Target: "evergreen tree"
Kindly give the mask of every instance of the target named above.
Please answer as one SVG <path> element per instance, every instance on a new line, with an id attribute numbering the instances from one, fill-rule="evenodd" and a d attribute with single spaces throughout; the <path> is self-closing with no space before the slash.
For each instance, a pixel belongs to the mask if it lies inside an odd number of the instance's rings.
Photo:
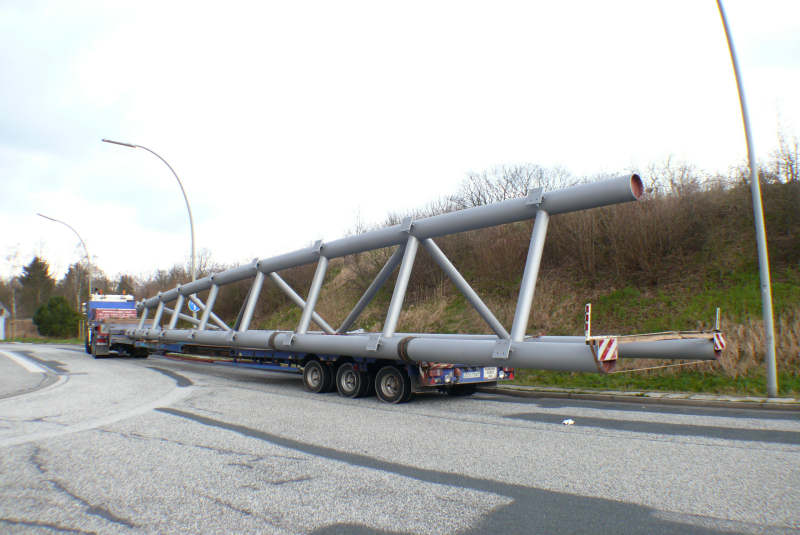
<path id="1" fill-rule="evenodd" d="M 23 267 L 23 273 L 20 278 L 20 282 L 22 286 L 21 297 L 21 311 L 23 316 L 29 316 L 35 312 L 39 307 L 49 299 L 55 287 L 56 282 L 51 275 L 49 271 L 49 265 L 45 260 L 36 256 L 29 264 Z"/>
<path id="2" fill-rule="evenodd" d="M 76 336 L 78 328 L 78 323 L 80 316 L 76 311 L 72 309 L 66 299 L 60 296 L 50 297 L 46 305 L 39 307 L 33 317 L 33 320 L 37 327 L 41 335 L 63 338 Z"/>

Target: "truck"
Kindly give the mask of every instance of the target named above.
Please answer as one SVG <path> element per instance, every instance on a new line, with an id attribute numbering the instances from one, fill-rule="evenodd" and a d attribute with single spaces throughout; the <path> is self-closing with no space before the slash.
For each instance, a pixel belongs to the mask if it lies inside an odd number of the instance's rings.
<path id="1" fill-rule="evenodd" d="M 139 357 L 147 356 L 146 351 L 135 348 L 129 337 L 125 334 L 125 330 L 136 324 L 138 320 L 135 297 L 128 294 L 114 294 L 92 293 L 88 302 L 83 304 L 83 311 L 86 315 L 85 346 L 86 352 L 96 358 L 108 356 L 113 352 L 126 354 Z"/>

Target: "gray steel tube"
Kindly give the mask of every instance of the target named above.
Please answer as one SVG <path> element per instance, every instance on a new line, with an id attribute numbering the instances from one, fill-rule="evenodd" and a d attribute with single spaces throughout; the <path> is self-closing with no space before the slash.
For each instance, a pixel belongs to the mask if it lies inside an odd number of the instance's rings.
<path id="1" fill-rule="evenodd" d="M 179 295 L 174 309 L 172 312 L 172 316 L 168 325 L 168 329 L 174 329 L 176 325 L 179 318 L 179 313 L 183 306 L 184 301 L 185 297 L 183 295 Z"/>
<path id="2" fill-rule="evenodd" d="M 509 339 L 509 334 L 503 326 L 469 284 L 432 239 L 429 238 L 422 241 L 423 245 L 435 261 L 469 302 L 480 316 L 499 337 Z"/>
<path id="3" fill-rule="evenodd" d="M 310 324 L 312 317 L 324 280 L 328 264 L 328 259 L 324 256 L 320 256 L 318 262 L 307 297 L 296 332 L 301 333 L 306 333 Z"/>
<path id="4" fill-rule="evenodd" d="M 401 262 L 405 251 L 405 246 L 403 245 L 397 248 L 381 269 L 378 274 L 336 332 L 343 333 L 349 329 L 383 286 L 397 267 Z"/>
<path id="5" fill-rule="evenodd" d="M 251 287 L 249 297 L 247 301 L 238 331 L 245 331 L 248 329 L 254 313 L 255 307 L 260 296 L 265 275 L 263 272 L 257 271 L 253 283 Z"/>
<path id="6" fill-rule="evenodd" d="M 270 272 L 269 275 L 272 280 L 299 308 L 304 309 L 307 302 L 298 294 L 294 290 L 291 286 L 287 283 L 275 272 Z M 335 334 L 335 332 L 331 326 L 315 311 L 312 314 L 312 320 L 324 331 L 329 334 Z"/>
<path id="7" fill-rule="evenodd" d="M 524 197 L 438 215 L 414 221 L 411 230 L 402 224 L 336 240 L 320 245 L 261 260 L 252 265 L 238 267 L 182 286 L 180 291 L 185 295 L 209 289 L 212 283 L 222 285 L 252 277 L 254 266 L 261 271 L 267 273 L 314 262 L 318 259 L 321 251 L 329 259 L 405 243 L 409 234 L 419 239 L 430 238 L 534 218 L 539 207 L 552 215 L 637 200 L 644 191 L 640 176 L 633 174 L 605 181 L 580 185 L 545 193 L 540 205 L 532 204 Z M 169 302 L 177 298 L 178 289 L 174 289 L 162 294 L 161 301 Z M 157 306 L 158 299 L 154 297 L 142 302 L 148 309 Z"/>
<path id="8" fill-rule="evenodd" d="M 673 340 L 649 341 L 620 343 L 618 347 L 619 358 L 638 359 L 681 360 L 716 360 L 719 353 L 715 351 L 713 341 L 709 339 L 677 339 Z"/>
<path id="9" fill-rule="evenodd" d="M 418 240 L 413 236 L 408 236 L 400 267 L 398 273 L 393 294 L 392 295 L 382 333 L 383 337 L 388 338 L 393 335 L 399 318 L 413 266 L 418 246 Z"/>
<path id="10" fill-rule="evenodd" d="M 523 275 L 511 331 L 511 340 L 515 342 L 523 342 L 527 328 L 541 261 L 549 220 L 549 213 L 544 210 L 539 210 L 536 215 Z"/>

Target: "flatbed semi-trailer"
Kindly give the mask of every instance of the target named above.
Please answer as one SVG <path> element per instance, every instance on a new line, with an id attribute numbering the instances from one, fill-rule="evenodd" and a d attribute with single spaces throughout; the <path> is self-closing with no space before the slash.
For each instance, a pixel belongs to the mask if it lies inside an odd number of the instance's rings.
<path id="1" fill-rule="evenodd" d="M 394 403 L 408 401 L 414 393 L 433 392 L 442 392 L 452 395 L 469 395 L 475 392 L 478 385 L 489 385 L 514 379 L 514 369 L 500 366 L 473 366 L 432 363 L 412 363 L 382 359 L 326 354 L 312 354 L 300 352 L 211 346 L 181 343 L 168 343 L 137 341 L 134 351 L 153 353 L 169 353 L 173 356 L 188 355 L 191 360 L 209 361 L 218 364 L 239 366 L 274 371 L 289 372 L 302 374 L 304 387 L 309 391 L 319 393 L 336 391 L 344 397 L 355 398 L 376 394 L 383 402 Z"/>

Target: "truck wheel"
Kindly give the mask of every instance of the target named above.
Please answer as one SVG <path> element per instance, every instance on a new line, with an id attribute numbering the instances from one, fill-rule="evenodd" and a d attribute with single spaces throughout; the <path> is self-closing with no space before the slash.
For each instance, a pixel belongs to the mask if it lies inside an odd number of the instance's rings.
<path id="1" fill-rule="evenodd" d="M 344 397 L 355 398 L 362 397 L 369 392 L 370 386 L 370 376 L 367 372 L 356 370 L 352 363 L 346 362 L 339 367 L 336 376 L 336 387 L 339 394 Z"/>
<path id="2" fill-rule="evenodd" d="M 375 391 L 378 398 L 385 402 L 394 404 L 408 401 L 411 397 L 411 381 L 406 371 L 400 369 L 395 366 L 389 365 L 382 368 L 377 372 L 375 383 Z"/>
<path id="3" fill-rule="evenodd" d="M 311 360 L 303 367 L 303 381 L 305 386 L 308 391 L 316 393 L 322 393 L 329 392 L 333 384 L 333 378 L 329 367 L 323 364 L 318 360 Z"/>

